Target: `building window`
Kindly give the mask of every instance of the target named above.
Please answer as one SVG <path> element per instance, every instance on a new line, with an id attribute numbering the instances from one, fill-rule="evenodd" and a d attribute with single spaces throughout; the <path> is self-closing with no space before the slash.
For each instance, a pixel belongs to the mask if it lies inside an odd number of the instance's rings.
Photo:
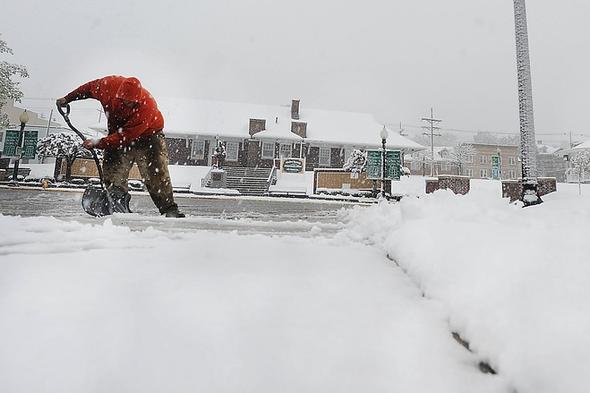
<path id="1" fill-rule="evenodd" d="M 470 168 L 466 168 L 465 171 L 465 175 L 469 177 L 473 177 L 473 170 Z"/>
<path id="2" fill-rule="evenodd" d="M 4 141 L 3 140 L 4 133 L 2 132 L 0 132 L 0 142 Z"/>
<path id="3" fill-rule="evenodd" d="M 481 155 L 480 158 L 480 164 L 486 164 L 487 162 L 487 156 L 485 155 Z"/>
<path id="4" fill-rule="evenodd" d="M 327 167 L 331 165 L 331 149 L 328 147 L 320 147 L 319 150 L 319 165 Z"/>
<path id="5" fill-rule="evenodd" d="M 480 172 L 480 178 L 487 178 L 487 169 L 481 169 Z"/>
<path id="6" fill-rule="evenodd" d="M 203 140 L 193 140 L 193 142 L 191 152 L 191 159 L 196 160 L 200 160 L 204 159 L 205 153 L 204 151 L 205 147 L 205 141 Z"/>
<path id="7" fill-rule="evenodd" d="M 515 157 L 511 157 L 513 156 L 509 157 L 509 165 L 516 165 L 516 162 Z"/>
<path id="8" fill-rule="evenodd" d="M 238 159 L 239 142 L 226 142 L 226 160 L 229 161 L 237 161 Z"/>
<path id="9" fill-rule="evenodd" d="M 473 163 L 474 160 L 474 156 L 472 155 L 468 155 L 466 158 L 465 162 L 468 163 Z"/>
<path id="10" fill-rule="evenodd" d="M 249 124 L 249 135 L 253 135 L 257 133 L 266 129 L 265 125 L 266 121 L 265 119 L 250 119 Z"/>
<path id="11" fill-rule="evenodd" d="M 292 152 L 292 145 L 290 144 L 281 144 L 280 146 L 279 155 L 280 153 L 280 158 L 291 158 Z"/>
<path id="12" fill-rule="evenodd" d="M 274 158 L 275 148 L 275 144 L 270 142 L 265 142 L 263 143 L 262 144 L 262 158 L 265 159 L 272 159 Z"/>
<path id="13" fill-rule="evenodd" d="M 510 170 L 509 173 L 510 179 L 515 179 L 516 177 L 516 172 L 514 170 Z"/>

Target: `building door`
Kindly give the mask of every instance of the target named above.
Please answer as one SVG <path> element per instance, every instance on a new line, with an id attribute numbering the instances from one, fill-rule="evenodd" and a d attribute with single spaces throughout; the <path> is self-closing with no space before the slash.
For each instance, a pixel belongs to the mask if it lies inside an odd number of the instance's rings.
<path id="1" fill-rule="evenodd" d="M 256 167 L 259 165 L 260 161 L 260 154 L 259 141 L 250 140 L 246 143 L 248 143 L 247 154 L 247 159 L 246 166 L 249 167 Z"/>

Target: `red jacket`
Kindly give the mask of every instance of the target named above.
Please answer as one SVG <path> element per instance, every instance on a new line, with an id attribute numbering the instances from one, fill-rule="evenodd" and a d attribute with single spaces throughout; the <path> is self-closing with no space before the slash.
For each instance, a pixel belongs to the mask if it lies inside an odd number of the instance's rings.
<path id="1" fill-rule="evenodd" d="M 109 76 L 91 81 L 79 87 L 64 97 L 68 102 L 90 98 L 100 101 L 108 119 L 108 127 L 109 135 L 101 139 L 95 147 L 103 149 L 119 148 L 130 145 L 134 141 L 142 137 L 146 137 L 161 131 L 164 126 L 164 119 L 154 99 L 148 91 L 142 87 L 137 78 L 128 78 L 121 76 Z M 136 104 L 131 108 L 124 104 L 124 100 Z"/>

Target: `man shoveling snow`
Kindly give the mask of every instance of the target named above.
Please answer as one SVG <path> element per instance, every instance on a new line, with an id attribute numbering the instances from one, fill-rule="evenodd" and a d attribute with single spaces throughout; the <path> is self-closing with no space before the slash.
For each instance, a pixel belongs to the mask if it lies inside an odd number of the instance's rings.
<path id="1" fill-rule="evenodd" d="M 103 168 L 105 185 L 115 200 L 127 194 L 129 173 L 135 161 L 150 195 L 154 203 L 161 213 L 167 217 L 184 217 L 173 198 L 173 192 L 168 167 L 168 152 L 163 132 L 164 120 L 152 95 L 143 87 L 136 77 L 108 76 L 84 84 L 55 102 L 59 107 L 66 107 L 70 102 L 90 98 L 98 100 L 102 105 L 108 120 L 108 135 L 98 140 L 86 140 L 83 145 L 88 149 L 96 148 L 104 150 Z"/>

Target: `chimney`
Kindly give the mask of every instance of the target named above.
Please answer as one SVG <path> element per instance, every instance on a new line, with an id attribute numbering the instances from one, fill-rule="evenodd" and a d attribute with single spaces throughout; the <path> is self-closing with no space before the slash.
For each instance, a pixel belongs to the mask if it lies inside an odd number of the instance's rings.
<path id="1" fill-rule="evenodd" d="M 307 122 L 293 121 L 291 122 L 292 125 L 291 132 L 299 136 L 304 139 L 307 138 L 306 131 Z"/>
<path id="2" fill-rule="evenodd" d="M 299 120 L 299 108 L 300 100 L 293 99 L 292 101 L 291 110 L 291 118 L 295 120 Z"/>
<path id="3" fill-rule="evenodd" d="M 253 118 L 249 119 L 249 135 L 252 136 L 257 133 L 266 129 L 265 125 L 266 121 L 265 119 L 251 119 Z"/>

